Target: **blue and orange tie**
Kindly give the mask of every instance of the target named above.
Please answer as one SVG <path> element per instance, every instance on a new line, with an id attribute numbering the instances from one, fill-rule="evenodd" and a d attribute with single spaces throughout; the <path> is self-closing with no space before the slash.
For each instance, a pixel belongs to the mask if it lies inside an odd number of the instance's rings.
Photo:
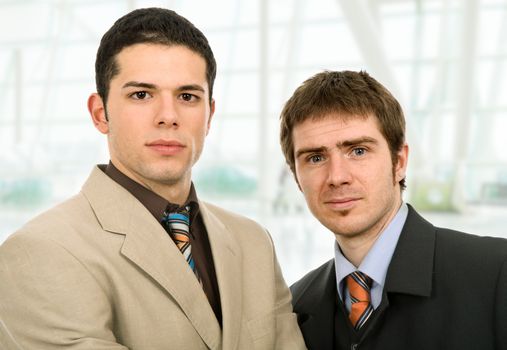
<path id="1" fill-rule="evenodd" d="M 168 227 L 172 238 L 199 281 L 200 283 L 200 278 L 193 259 L 189 235 L 190 233 L 190 224 L 189 213 L 190 209 L 188 206 L 179 211 L 166 214 L 161 222 Z"/>
<path id="2" fill-rule="evenodd" d="M 346 277 L 347 286 L 351 299 L 351 309 L 349 314 L 349 318 L 355 330 L 359 330 L 367 321 L 373 312 L 373 307 L 371 303 L 370 293 L 372 284 L 372 279 L 365 274 L 359 271 L 355 271 Z"/>

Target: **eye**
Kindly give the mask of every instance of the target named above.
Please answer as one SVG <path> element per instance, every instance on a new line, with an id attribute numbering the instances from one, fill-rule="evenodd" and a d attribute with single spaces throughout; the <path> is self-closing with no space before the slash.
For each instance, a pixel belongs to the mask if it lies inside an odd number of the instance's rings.
<path id="1" fill-rule="evenodd" d="M 187 102 L 191 102 L 195 101 L 199 99 L 199 97 L 193 94 L 187 93 L 182 93 L 180 96 L 181 99 Z"/>
<path id="2" fill-rule="evenodd" d="M 144 100 L 149 98 L 152 96 L 146 91 L 137 91 L 133 93 L 129 96 L 132 97 L 133 99 L 140 100 Z"/>
<path id="3" fill-rule="evenodd" d="M 356 157 L 360 157 L 366 154 L 366 149 L 362 147 L 357 147 L 352 150 L 352 155 Z"/>
<path id="4" fill-rule="evenodd" d="M 307 161 L 314 164 L 318 163 L 324 160 L 324 158 L 323 156 L 319 154 L 315 154 L 308 157 Z"/>

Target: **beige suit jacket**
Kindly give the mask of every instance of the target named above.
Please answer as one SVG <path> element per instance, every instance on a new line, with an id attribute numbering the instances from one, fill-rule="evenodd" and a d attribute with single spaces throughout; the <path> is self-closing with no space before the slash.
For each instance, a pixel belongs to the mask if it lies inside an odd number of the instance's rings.
<path id="1" fill-rule="evenodd" d="M 180 252 L 162 227 L 139 201 L 96 167 L 79 194 L 36 218 L 6 240 L 0 249 L 0 349 L 77 349 L 81 350 L 117 349 L 145 350 L 238 349 L 306 349 L 292 309 L 290 293 L 283 279 L 269 234 L 255 222 L 201 201 L 200 207 L 209 236 L 220 293 L 224 324 L 221 329 L 202 289 Z"/>

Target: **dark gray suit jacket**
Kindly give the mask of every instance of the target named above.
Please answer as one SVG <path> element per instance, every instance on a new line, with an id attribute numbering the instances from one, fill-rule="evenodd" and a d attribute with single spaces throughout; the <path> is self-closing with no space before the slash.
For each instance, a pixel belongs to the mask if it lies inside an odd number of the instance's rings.
<path id="1" fill-rule="evenodd" d="M 364 327 L 358 333 L 352 329 L 342 302 L 338 300 L 335 273 L 334 260 L 329 261 L 317 269 L 310 272 L 292 286 L 294 311 L 298 314 L 298 321 L 308 348 L 316 350 L 346 349 L 405 350 L 429 349 L 456 350 L 507 350 L 507 239 L 481 237 L 435 227 L 420 216 L 409 205 L 409 212 L 387 273 L 381 304 Z"/>

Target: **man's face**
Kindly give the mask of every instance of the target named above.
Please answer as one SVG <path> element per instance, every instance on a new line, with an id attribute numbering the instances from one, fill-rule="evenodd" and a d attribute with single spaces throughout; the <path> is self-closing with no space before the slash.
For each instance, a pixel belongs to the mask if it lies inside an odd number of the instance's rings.
<path id="1" fill-rule="evenodd" d="M 200 156 L 214 109 L 214 101 L 209 104 L 209 89 L 206 78 L 206 63 L 202 57 L 183 46 L 169 46 L 154 44 L 137 44 L 125 48 L 116 57 L 119 73 L 111 80 L 106 109 L 108 121 L 105 121 L 105 111 L 100 98 L 95 94 L 90 97 L 89 107 L 96 126 L 102 132 L 107 134 L 111 160 L 118 169 L 133 179 L 149 188 L 168 185 L 172 186 L 188 185 L 190 181 L 191 169 Z"/>
<path id="2" fill-rule="evenodd" d="M 339 115 L 331 114 L 322 119 L 316 120 L 309 119 L 294 127 L 293 132 L 296 174 L 299 185 L 314 216 L 325 226 L 333 232 L 339 242 L 360 237 L 364 238 L 377 236 L 395 215 L 401 203 L 400 187 L 398 183 L 405 175 L 409 147 L 405 144 L 398 154 L 398 162 L 394 167 L 387 142 L 378 128 L 376 119 L 371 116 L 364 118 L 359 116 L 344 118 Z"/>

